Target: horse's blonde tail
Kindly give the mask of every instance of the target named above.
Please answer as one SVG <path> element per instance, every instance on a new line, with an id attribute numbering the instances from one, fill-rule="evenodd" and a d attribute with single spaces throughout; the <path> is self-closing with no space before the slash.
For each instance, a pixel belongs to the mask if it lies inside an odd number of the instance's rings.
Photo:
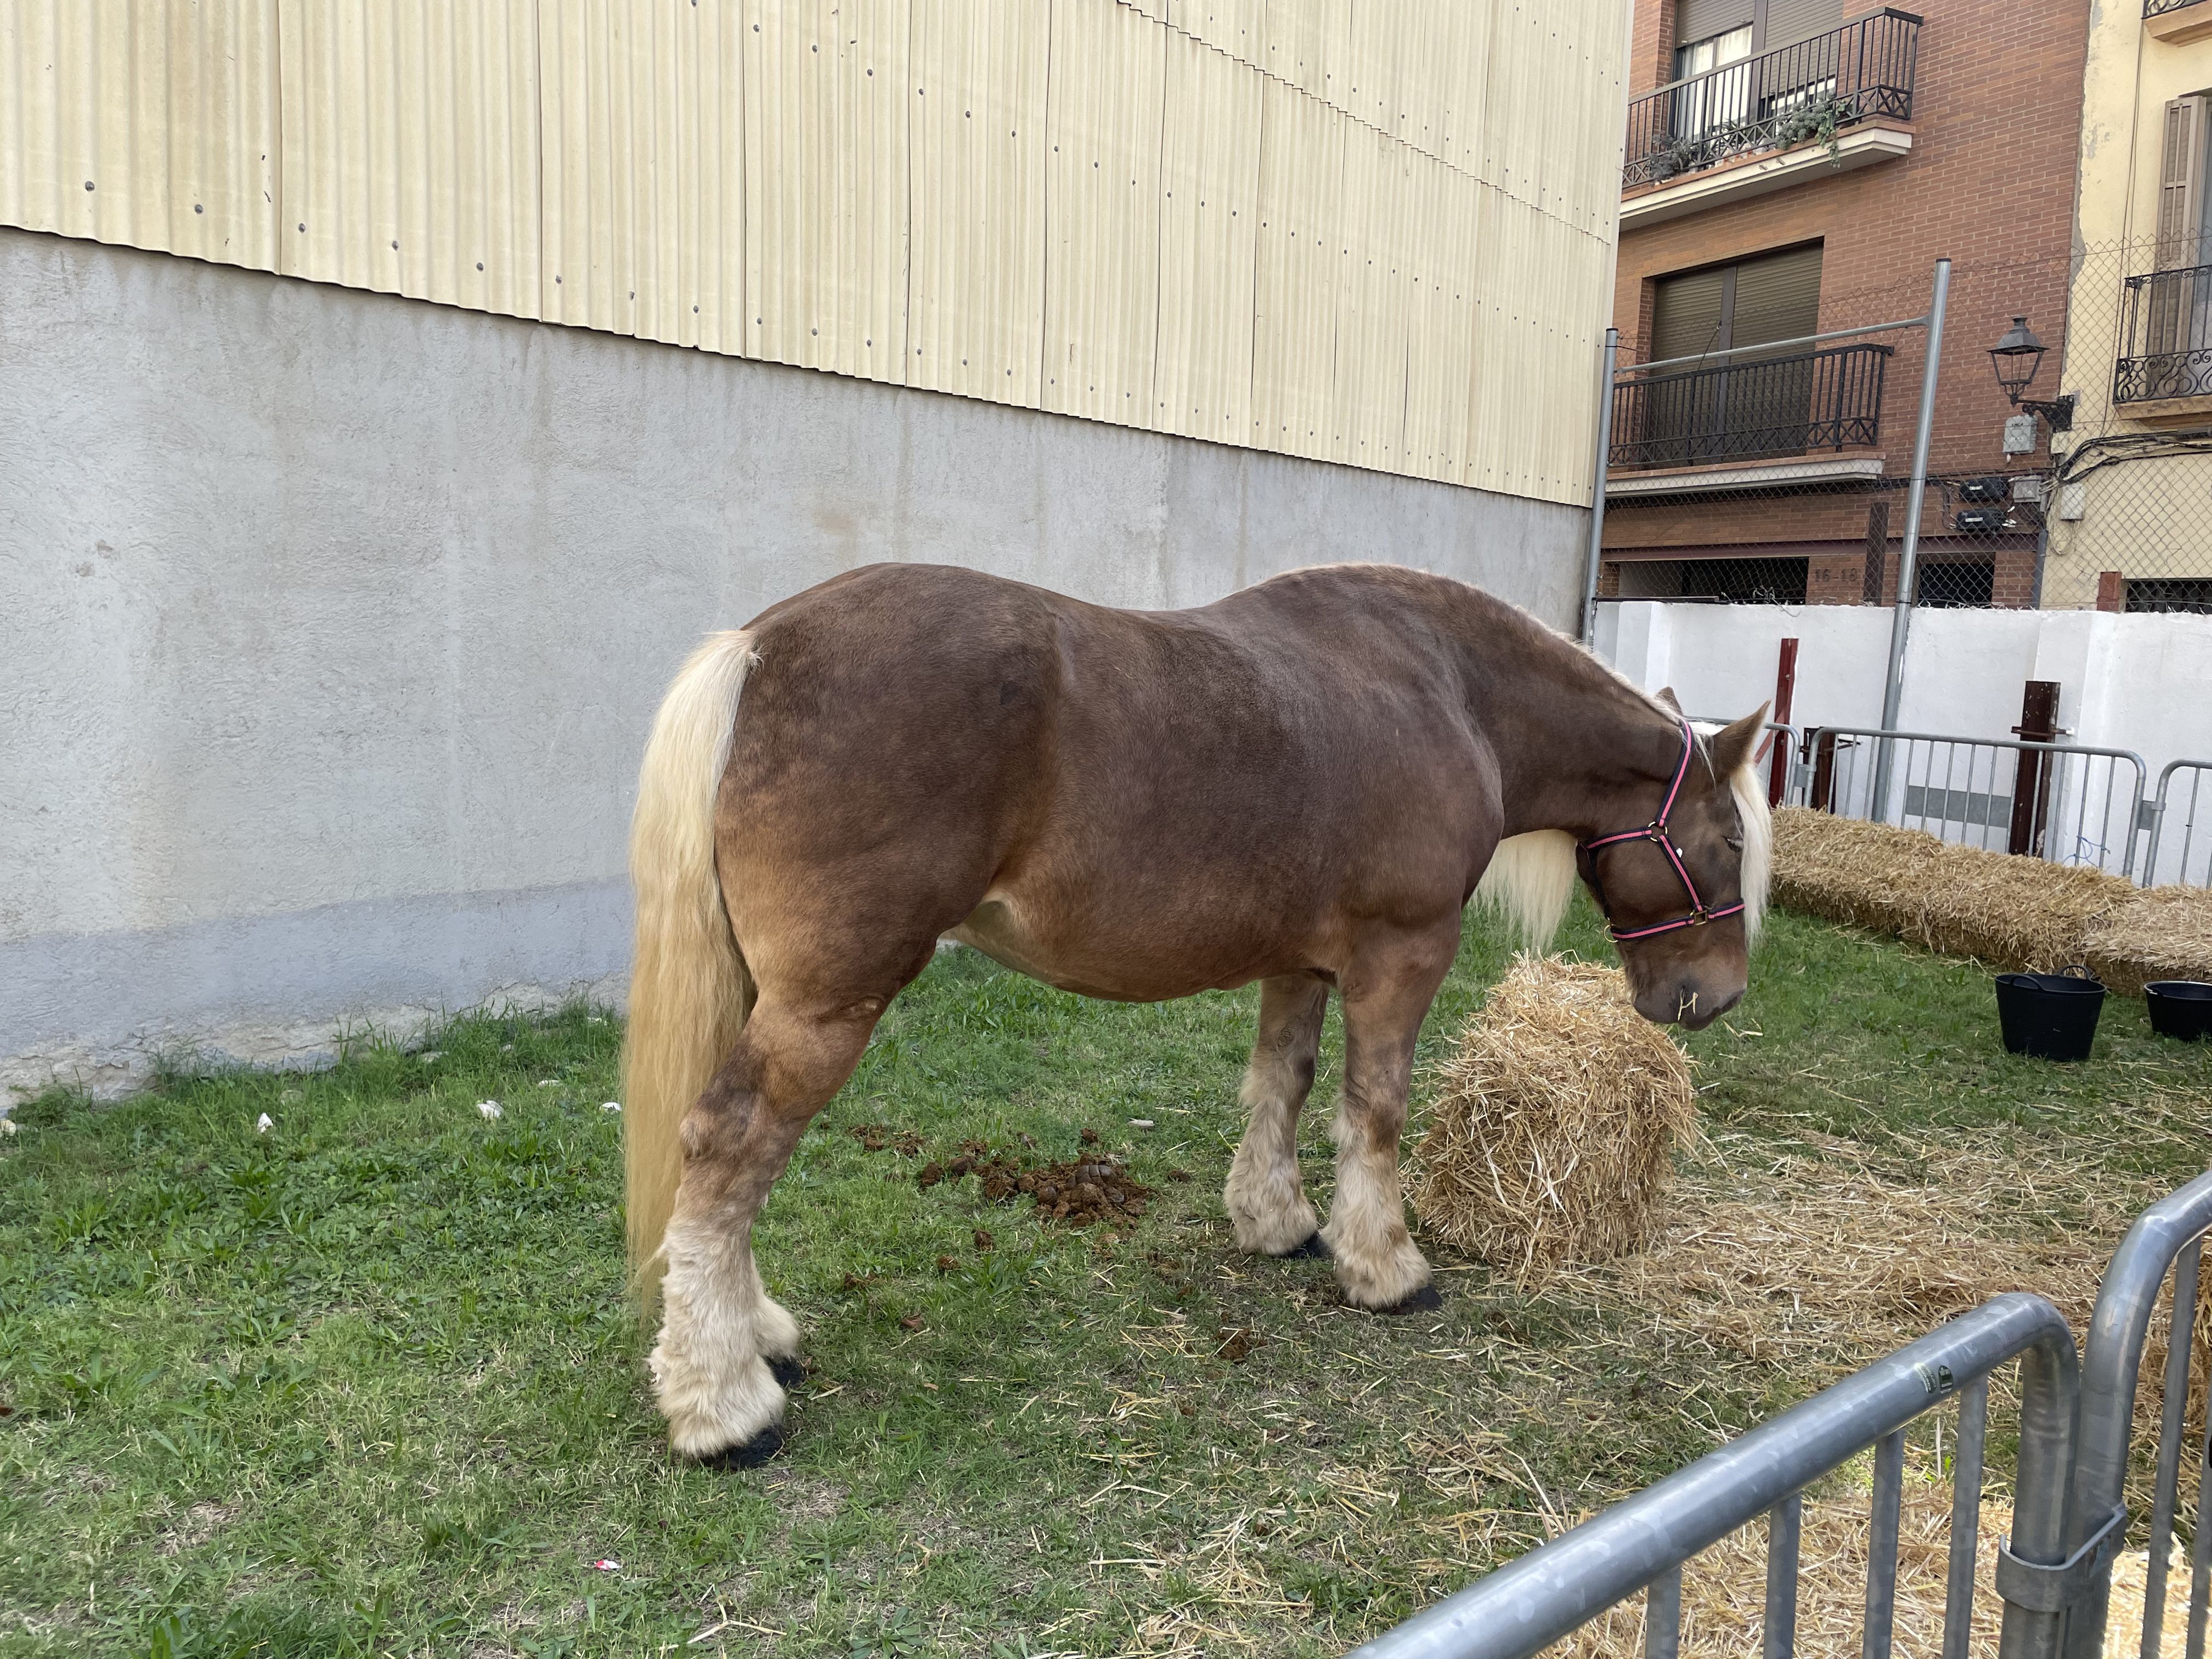
<path id="1" fill-rule="evenodd" d="M 682 667 L 657 714 L 641 767 L 629 848 L 636 927 L 623 1062 L 628 1249 L 634 1290 L 648 1302 L 659 1276 L 661 1249 L 681 1173 L 680 1123 L 737 1041 L 752 1000 L 752 985 L 731 924 L 715 865 L 714 807 L 730 751 L 740 692 L 756 658 L 751 634 L 736 630 L 712 635 Z"/>

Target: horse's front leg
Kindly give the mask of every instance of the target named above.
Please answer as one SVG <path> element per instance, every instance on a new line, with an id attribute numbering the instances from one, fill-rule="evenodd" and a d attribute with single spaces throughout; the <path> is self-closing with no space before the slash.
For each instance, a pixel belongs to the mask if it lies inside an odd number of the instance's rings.
<path id="1" fill-rule="evenodd" d="M 1455 916 L 1449 928 L 1419 934 L 1396 933 L 1362 947 L 1341 977 L 1346 1042 L 1344 1081 L 1334 1130 L 1338 1149 L 1336 1193 L 1323 1240 L 1337 1261 L 1337 1277 L 1348 1301 L 1371 1310 L 1404 1313 L 1441 1305 L 1426 1261 L 1411 1239 L 1404 1212 L 1399 1162 L 1419 1028 L 1455 954 L 1459 931 Z"/>
<path id="2" fill-rule="evenodd" d="M 1247 1250 L 1273 1255 L 1325 1254 L 1318 1237 L 1318 1215 L 1303 1191 L 1297 1157 L 1297 1121 L 1314 1079 L 1328 996 L 1327 983 L 1307 975 L 1270 978 L 1263 982 L 1259 1031 L 1240 1093 L 1250 1119 L 1229 1172 L 1223 1198 L 1239 1245 Z"/>
<path id="3" fill-rule="evenodd" d="M 730 1055 L 682 1125 L 683 1173 L 666 1235 L 662 1328 L 650 1362 L 659 1407 L 669 1423 L 672 1446 L 679 1454 L 727 1467 L 757 1463 L 780 1449 L 786 1389 L 800 1380 L 798 1324 L 763 1289 L 751 1250 L 750 1225 L 808 1123 L 843 1085 L 864 1050 L 881 1005 L 847 1007 L 831 1013 L 803 1012 L 764 994 Z"/>

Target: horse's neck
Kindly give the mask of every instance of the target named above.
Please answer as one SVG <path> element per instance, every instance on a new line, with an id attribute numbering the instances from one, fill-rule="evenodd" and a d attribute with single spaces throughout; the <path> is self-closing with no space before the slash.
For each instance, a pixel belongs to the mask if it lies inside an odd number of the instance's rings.
<path id="1" fill-rule="evenodd" d="M 1602 668 L 1578 655 L 1573 662 L 1545 665 L 1523 695 L 1501 701 L 1491 712 L 1490 735 L 1499 761 L 1507 835 L 1556 828 L 1583 837 L 1640 824 L 1650 817 L 1680 756 L 1680 725 Z"/>

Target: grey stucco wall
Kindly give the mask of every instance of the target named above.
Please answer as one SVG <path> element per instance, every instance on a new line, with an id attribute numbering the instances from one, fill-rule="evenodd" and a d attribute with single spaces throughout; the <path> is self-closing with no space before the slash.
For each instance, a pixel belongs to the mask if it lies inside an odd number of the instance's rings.
<path id="1" fill-rule="evenodd" d="M 854 565 L 884 558 L 958 562 L 1115 605 L 1196 605 L 1291 566 L 1341 558 L 1398 560 L 1474 580 L 1564 626 L 1572 622 L 1584 514 L 1574 509 L 0 228 L 0 1091 L 64 1080 L 123 1087 L 162 1050 L 299 1064 L 322 1057 L 337 1029 L 416 1024 L 440 1010 L 583 993 L 618 1000 L 629 951 L 623 848 L 636 757 L 659 692 L 696 637 Z"/>

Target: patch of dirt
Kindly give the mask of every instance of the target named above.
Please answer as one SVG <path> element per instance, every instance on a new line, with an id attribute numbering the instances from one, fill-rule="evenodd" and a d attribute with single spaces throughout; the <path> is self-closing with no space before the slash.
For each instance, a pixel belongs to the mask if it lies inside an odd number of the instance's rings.
<path id="1" fill-rule="evenodd" d="M 874 1152 L 890 1150 L 903 1157 L 919 1156 L 923 1148 L 923 1139 L 917 1133 L 908 1130 L 897 1130 L 883 1124 L 866 1124 L 853 1127 L 848 1132 L 860 1145 L 864 1152 Z"/>
<path id="2" fill-rule="evenodd" d="M 977 1141 L 963 1142 L 959 1154 L 941 1164 L 933 1160 L 916 1174 L 917 1185 L 926 1189 L 945 1182 L 975 1177 L 989 1202 L 1014 1202 L 1025 1194 L 1032 1200 L 1040 1218 L 1085 1228 L 1103 1221 L 1134 1219 L 1144 1215 L 1155 1191 L 1127 1176 L 1118 1158 L 1099 1150 L 1097 1132 L 1086 1128 L 1081 1134 L 1085 1150 L 1077 1159 L 1034 1167 Z M 978 1249 L 990 1248 L 978 1237 Z"/>
<path id="3" fill-rule="evenodd" d="M 197 1548 L 209 1541 L 215 1534 L 237 1519 L 240 1511 L 239 1505 L 203 1501 L 191 1505 L 165 1532 L 159 1547 L 160 1555 L 171 1558 L 187 1549 Z"/>

